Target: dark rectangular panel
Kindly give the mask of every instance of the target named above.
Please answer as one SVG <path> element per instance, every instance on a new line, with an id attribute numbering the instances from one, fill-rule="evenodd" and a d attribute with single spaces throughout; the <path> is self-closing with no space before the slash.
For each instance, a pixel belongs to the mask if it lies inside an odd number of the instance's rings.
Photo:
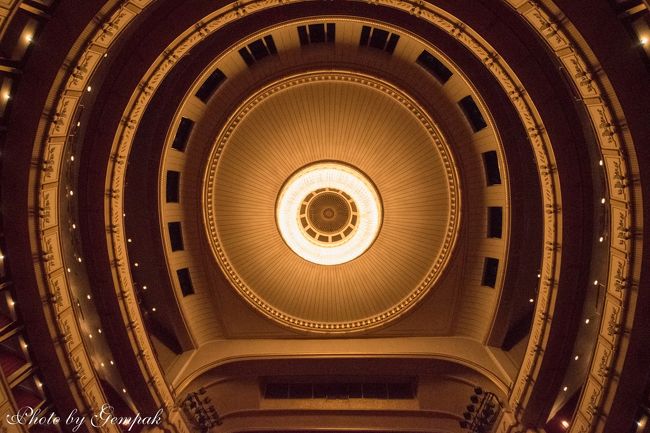
<path id="1" fill-rule="evenodd" d="M 375 28 L 373 29 L 369 44 L 369 46 L 375 48 L 379 49 L 384 50 L 388 38 L 389 32 L 384 30 Z"/>
<path id="2" fill-rule="evenodd" d="M 325 25 L 321 23 L 319 24 L 309 24 L 309 37 L 311 43 L 321 43 L 325 42 Z"/>
<path id="3" fill-rule="evenodd" d="M 264 397 L 268 399 L 287 399 L 289 396 L 289 383 L 270 383 L 265 386 L 265 390 Z"/>
<path id="4" fill-rule="evenodd" d="M 181 151 L 185 151 L 186 145 L 193 128 L 194 122 L 190 119 L 183 117 L 181 119 L 172 144 L 172 148 Z"/>
<path id="5" fill-rule="evenodd" d="M 420 65 L 437 79 L 443 84 L 446 83 L 453 74 L 447 67 L 434 56 L 432 54 L 425 50 L 419 56 L 415 62 Z"/>
<path id="6" fill-rule="evenodd" d="M 171 203 L 179 203 L 180 172 L 168 170 L 166 176 L 166 202 Z"/>
<path id="7" fill-rule="evenodd" d="M 181 222 L 169 222 L 168 225 L 168 229 L 172 251 L 179 251 L 184 249 L 183 239 L 181 227 Z"/>
<path id="8" fill-rule="evenodd" d="M 388 396 L 387 391 L 387 383 L 363 383 L 363 397 L 373 399 L 387 399 Z"/>
<path id="9" fill-rule="evenodd" d="M 255 63 L 255 59 L 254 59 L 249 51 L 246 47 L 245 47 L 238 50 L 239 53 L 242 58 L 249 67 L 253 65 Z"/>
<path id="10" fill-rule="evenodd" d="M 489 151 L 482 154 L 483 158 L 484 167 L 486 176 L 486 182 L 488 186 L 499 184 L 501 184 L 500 172 L 498 158 L 496 151 Z"/>
<path id="11" fill-rule="evenodd" d="M 487 124 L 482 115 L 478 107 L 470 94 L 459 101 L 459 104 L 472 127 L 473 131 L 477 132 L 485 128 Z"/>
<path id="12" fill-rule="evenodd" d="M 484 269 L 482 283 L 483 286 L 495 287 L 498 269 L 499 260 L 495 258 L 486 257 L 484 263 Z"/>
<path id="13" fill-rule="evenodd" d="M 359 45 L 362 46 L 367 46 L 369 41 L 370 33 L 371 28 L 368 26 L 363 26 L 362 28 Z"/>
<path id="14" fill-rule="evenodd" d="M 304 26 L 298 26 L 297 29 L 298 34 L 300 43 L 301 46 L 308 45 L 309 43 L 309 37 L 307 31 L 306 26 L 302 25 Z"/>
<path id="15" fill-rule="evenodd" d="M 177 275 L 183 296 L 187 296 L 195 293 L 194 290 L 189 270 L 188 268 L 177 269 Z"/>
<path id="16" fill-rule="evenodd" d="M 488 207 L 488 218 L 487 237 L 492 238 L 502 238 L 502 227 L 503 207 Z"/>
<path id="17" fill-rule="evenodd" d="M 210 74 L 210 75 L 203 83 L 194 95 L 205 103 L 207 103 L 219 86 L 225 81 L 226 77 L 224 73 L 219 69 L 217 69 Z"/>
<path id="18" fill-rule="evenodd" d="M 410 383 L 387 383 L 388 391 L 388 399 L 411 399 L 415 398 L 414 391 L 414 386 Z"/>
<path id="19" fill-rule="evenodd" d="M 327 38 L 327 42 L 329 43 L 333 43 L 335 42 L 336 34 L 336 24 L 334 23 L 327 23 L 327 32 L 326 30 Z"/>
<path id="20" fill-rule="evenodd" d="M 277 54 L 277 49 L 273 39 L 272 35 L 268 35 L 264 37 L 264 39 L 265 43 L 268 50 L 268 53 L 273 55 Z"/>
<path id="21" fill-rule="evenodd" d="M 247 46 L 249 49 L 256 61 L 258 61 L 268 56 L 269 54 L 267 47 L 262 40 L 256 40 Z"/>
<path id="22" fill-rule="evenodd" d="M 396 34 L 391 34 L 385 49 L 388 52 L 392 54 L 393 53 L 398 42 L 400 37 Z"/>
<path id="23" fill-rule="evenodd" d="M 310 383 L 290 383 L 289 386 L 289 398 L 294 399 L 313 399 L 313 385 Z"/>

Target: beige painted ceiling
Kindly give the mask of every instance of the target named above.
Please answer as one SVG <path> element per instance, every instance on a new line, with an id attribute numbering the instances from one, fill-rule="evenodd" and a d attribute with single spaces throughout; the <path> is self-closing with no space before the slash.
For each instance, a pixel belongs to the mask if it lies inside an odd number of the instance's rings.
<path id="1" fill-rule="evenodd" d="M 206 221 L 214 252 L 223 271 L 245 299 L 268 316 L 290 326 L 317 331 L 346 331 L 376 326 L 401 314 L 417 302 L 435 283 L 449 258 L 457 233 L 459 209 L 458 182 L 450 152 L 431 120 L 406 94 L 396 88 L 364 75 L 347 72 L 313 72 L 282 80 L 263 89 L 241 106 L 215 142 L 206 176 Z M 289 249 L 280 236 L 275 217 L 276 200 L 284 182 L 300 167 L 322 160 L 340 161 L 358 168 L 374 182 L 383 202 L 384 216 L 379 235 L 368 251 L 350 262 L 334 266 L 323 266 L 306 261 Z"/>

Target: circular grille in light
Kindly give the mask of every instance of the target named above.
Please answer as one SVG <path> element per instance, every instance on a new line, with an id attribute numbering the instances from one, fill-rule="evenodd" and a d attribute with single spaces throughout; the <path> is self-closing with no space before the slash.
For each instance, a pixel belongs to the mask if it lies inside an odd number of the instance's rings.
<path id="1" fill-rule="evenodd" d="M 278 196 L 276 211 L 276 220 L 279 232 L 287 245 L 299 256 L 313 263 L 324 265 L 336 265 L 350 261 L 360 256 L 371 246 L 378 234 L 382 220 L 382 209 L 379 195 L 371 181 L 360 171 L 346 164 L 335 162 L 319 162 L 307 166 L 294 173 L 285 183 Z"/>

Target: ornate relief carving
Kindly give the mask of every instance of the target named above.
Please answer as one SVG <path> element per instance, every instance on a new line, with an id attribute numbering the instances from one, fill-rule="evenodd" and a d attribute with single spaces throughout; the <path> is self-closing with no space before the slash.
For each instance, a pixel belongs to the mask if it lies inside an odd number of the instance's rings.
<path id="1" fill-rule="evenodd" d="M 58 190 L 55 185 L 48 185 L 41 190 L 39 214 L 42 230 L 46 230 L 55 226 L 58 224 L 57 217 L 58 213 L 56 211 L 58 204 Z"/>

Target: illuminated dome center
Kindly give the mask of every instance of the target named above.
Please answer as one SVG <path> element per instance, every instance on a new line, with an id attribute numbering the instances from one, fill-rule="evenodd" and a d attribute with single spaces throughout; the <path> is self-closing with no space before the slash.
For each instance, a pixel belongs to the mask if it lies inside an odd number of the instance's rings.
<path id="1" fill-rule="evenodd" d="M 284 185 L 278 196 L 276 212 L 276 220 L 279 232 L 286 243 L 297 255 L 313 263 L 324 265 L 333 265 L 345 263 L 358 257 L 368 249 L 377 237 L 382 220 L 382 212 L 380 198 L 372 182 L 360 171 L 343 163 L 331 162 L 322 162 L 308 165 L 294 173 Z"/>

